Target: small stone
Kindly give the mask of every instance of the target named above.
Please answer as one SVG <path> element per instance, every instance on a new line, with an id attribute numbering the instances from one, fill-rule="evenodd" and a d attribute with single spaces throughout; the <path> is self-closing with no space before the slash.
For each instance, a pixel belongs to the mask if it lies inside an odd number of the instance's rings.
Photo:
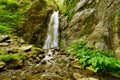
<path id="1" fill-rule="evenodd" d="M 74 61 L 76 59 L 72 56 L 70 56 L 69 59 L 70 61 Z"/>
<path id="2" fill-rule="evenodd" d="M 92 77 L 89 77 L 88 80 L 100 80 Z"/>
<path id="3" fill-rule="evenodd" d="M 29 61 L 27 61 L 27 65 L 30 66 L 34 65 Z"/>
<path id="4" fill-rule="evenodd" d="M 96 0 L 96 3 L 99 3 L 100 1 L 101 0 Z"/>
<path id="5" fill-rule="evenodd" d="M 116 73 L 110 72 L 109 73 L 113 76 L 119 78 L 120 78 L 120 75 Z"/>
<path id="6" fill-rule="evenodd" d="M 40 54 L 44 54 L 44 53 L 43 49 L 39 48 L 35 48 L 34 51 L 36 51 Z"/>
<path id="7" fill-rule="evenodd" d="M 40 50 L 42 51 L 39 51 L 39 54 L 44 54 L 44 51 Z"/>
<path id="8" fill-rule="evenodd" d="M 23 46 L 19 49 L 24 51 L 27 52 L 31 51 L 32 45 L 28 45 L 30 46 Z"/>
<path id="9" fill-rule="evenodd" d="M 84 6 L 85 6 L 85 4 L 90 0 L 80 0 L 80 2 L 76 5 L 75 10 L 76 12 L 78 10 Z"/>
<path id="10" fill-rule="evenodd" d="M 10 43 L 14 41 L 10 39 L 5 41 L 8 43 Z"/>
<path id="11" fill-rule="evenodd" d="M 0 69 L 4 68 L 6 64 L 2 61 L 0 61 Z"/>
<path id="12" fill-rule="evenodd" d="M 19 60 L 15 60 L 15 61 L 10 62 L 12 63 L 7 64 L 6 68 L 7 66 L 7 69 L 18 69 L 22 67 L 23 63 L 23 61 L 21 60 L 17 61 Z"/>
<path id="13" fill-rule="evenodd" d="M 42 59 L 46 56 L 44 55 L 39 55 L 39 58 Z"/>
<path id="14" fill-rule="evenodd" d="M 23 43 L 22 44 L 26 42 L 22 39 L 18 40 L 21 42 L 19 43 Z"/>
<path id="15" fill-rule="evenodd" d="M 17 53 L 18 51 L 19 50 L 15 49 L 9 47 L 5 50 L 9 53 Z"/>
<path id="16" fill-rule="evenodd" d="M 0 45 L 1 47 L 6 46 L 10 45 L 9 44 L 4 42 L 5 43 L 0 43 Z"/>
<path id="17" fill-rule="evenodd" d="M 75 68 L 82 69 L 82 66 L 76 62 L 72 62 L 71 65 L 71 66 Z"/>
<path id="18" fill-rule="evenodd" d="M 81 80 L 82 76 L 81 74 L 77 73 L 73 73 L 73 77 L 77 80 Z"/>
<path id="19" fill-rule="evenodd" d="M 48 63 L 44 60 L 43 59 L 42 64 L 45 64 Z"/>
<path id="20" fill-rule="evenodd" d="M 69 78 L 67 79 L 65 80 L 73 80 Z"/>
<path id="21" fill-rule="evenodd" d="M 116 58 L 120 60 L 120 47 L 116 47 L 118 48 L 115 50 L 115 56 L 118 57 Z"/>
<path id="22" fill-rule="evenodd" d="M 73 67 L 76 68 L 80 68 L 78 69 L 82 68 L 82 66 L 77 64 L 74 64 Z"/>
<path id="23" fill-rule="evenodd" d="M 99 42 L 95 43 L 95 48 L 102 50 L 107 50 L 107 44 L 106 46 L 105 42 L 101 41 L 103 42 Z"/>
<path id="24" fill-rule="evenodd" d="M 0 42 L 7 42 L 5 41 L 10 39 L 11 38 L 7 35 L 3 36 L 0 37 Z"/>

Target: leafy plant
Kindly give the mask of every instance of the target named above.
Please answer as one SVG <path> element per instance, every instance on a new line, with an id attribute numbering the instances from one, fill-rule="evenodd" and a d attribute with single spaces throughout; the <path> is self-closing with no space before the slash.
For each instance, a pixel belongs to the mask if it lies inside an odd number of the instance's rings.
<path id="1" fill-rule="evenodd" d="M 8 54 L 8 53 L 4 51 L 0 51 L 0 61 L 9 62 L 7 61 L 19 60 L 24 59 L 25 56 L 24 55 L 14 54 Z"/>
<path id="2" fill-rule="evenodd" d="M 120 8 L 117 14 L 117 20 L 118 32 L 119 37 L 120 35 Z"/>
<path id="3" fill-rule="evenodd" d="M 14 30 L 14 27 L 18 25 L 21 21 L 24 16 L 23 17 L 23 13 L 30 7 L 27 6 L 31 3 L 27 0 L 26 0 L 22 3 L 21 4 L 19 3 L 15 0 L 1 0 L 0 3 L 0 33 L 7 33 L 8 30 Z"/>
<path id="4" fill-rule="evenodd" d="M 5 6 L 4 9 L 12 11 L 16 11 L 19 7 L 19 5 L 16 0 L 1 0 L 0 3 L 0 5 L 4 5 Z"/>
<path id="5" fill-rule="evenodd" d="M 67 48 L 66 50 L 69 52 L 70 52 L 71 55 L 76 56 L 76 58 L 78 58 L 81 65 L 85 68 L 87 68 L 95 72 L 103 70 L 109 71 L 116 72 L 120 74 L 120 61 L 118 60 L 113 56 L 111 51 L 103 51 L 96 49 L 93 47 L 86 46 L 86 43 L 88 42 L 84 41 L 80 41 L 80 42 L 75 43 Z"/>
<path id="6" fill-rule="evenodd" d="M 4 33 L 8 30 L 7 26 L 0 25 L 0 33 Z"/>

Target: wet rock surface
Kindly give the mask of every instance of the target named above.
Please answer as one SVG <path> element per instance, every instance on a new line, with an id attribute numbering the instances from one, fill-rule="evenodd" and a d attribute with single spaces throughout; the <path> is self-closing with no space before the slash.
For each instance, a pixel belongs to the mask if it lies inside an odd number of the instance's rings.
<path id="1" fill-rule="evenodd" d="M 4 68 L 6 64 L 2 61 L 0 61 L 0 69 Z"/>
<path id="2" fill-rule="evenodd" d="M 0 61 L 0 80 L 109 80 L 119 80 L 119 78 L 114 77 L 107 73 L 103 72 L 95 73 L 93 72 L 82 68 L 76 61 L 79 61 L 74 59 L 76 59 L 76 58 L 64 52 L 66 51 L 58 49 L 53 49 L 43 50 L 39 48 L 33 48 L 33 46 L 27 44 L 27 47 L 26 44 L 20 43 L 19 39 L 12 39 L 10 38 L 11 41 L 8 46 L 0 46 L 0 50 L 10 51 L 8 53 L 17 54 L 21 53 L 26 55 L 26 58 L 22 60 L 14 61 L 4 62 Z M 7 43 L 5 40 L 4 43 Z M 21 46 L 22 48 L 23 50 L 21 50 Z M 22 46 L 24 46 L 24 50 L 23 47 Z M 2 41 L 1 43 L 3 43 Z M 25 51 L 26 50 L 28 51 Z"/>

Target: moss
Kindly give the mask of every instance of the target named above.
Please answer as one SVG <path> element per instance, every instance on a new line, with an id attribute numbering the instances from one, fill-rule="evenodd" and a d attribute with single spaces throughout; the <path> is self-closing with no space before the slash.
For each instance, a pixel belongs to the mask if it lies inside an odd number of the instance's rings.
<path id="1" fill-rule="evenodd" d="M 30 3 L 28 2 L 30 1 L 26 2 L 28 0 L 26 0 L 22 3 L 19 3 L 15 0 L 1 0 L 0 3 L 0 17 L 3 17 L 1 18 L 0 19 L 0 33 L 7 33 L 8 30 L 13 30 L 14 31 L 15 30 L 15 26 L 18 26 L 21 21 L 22 23 L 23 14 L 26 10 L 27 9 L 29 4 L 24 4 L 26 3 Z"/>
<path id="2" fill-rule="evenodd" d="M 2 51 L 1 49 L 0 54 L 0 61 L 9 62 L 9 61 L 20 60 L 25 58 L 25 55 L 15 54 L 9 54 L 5 51 Z"/>
<path id="3" fill-rule="evenodd" d="M 79 34 L 78 32 L 78 37 L 80 37 L 80 39 L 83 35 L 83 33 L 81 31 Z"/>

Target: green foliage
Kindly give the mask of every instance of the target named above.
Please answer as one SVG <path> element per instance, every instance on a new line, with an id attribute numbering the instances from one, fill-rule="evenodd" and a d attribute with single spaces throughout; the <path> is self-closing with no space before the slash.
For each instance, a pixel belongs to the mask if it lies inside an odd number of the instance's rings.
<path id="1" fill-rule="evenodd" d="M 0 61 L 8 62 L 9 61 L 16 60 L 20 60 L 22 58 L 17 54 L 8 54 L 6 55 L 0 55 Z"/>
<path id="2" fill-rule="evenodd" d="M 0 61 L 9 62 L 7 61 L 19 60 L 24 59 L 25 56 L 24 55 L 14 54 L 8 54 L 8 53 L 4 51 L 0 51 Z"/>
<path id="3" fill-rule="evenodd" d="M 95 72 L 102 70 L 105 70 L 119 73 L 120 75 L 120 61 L 118 60 L 113 56 L 111 51 L 103 51 L 96 49 L 93 47 L 86 46 L 86 41 L 83 41 L 75 43 L 67 48 L 67 51 L 71 53 L 70 54 L 75 56 L 79 59 L 80 59 L 79 61 L 81 65 L 85 68 L 87 68 L 94 71 Z"/>
<path id="4" fill-rule="evenodd" d="M 17 22 L 19 18 L 19 16 L 18 12 L 14 12 L 18 10 L 19 6 L 17 2 L 15 1 L 17 0 L 1 0 L 0 3 L 0 33 L 6 33 L 7 31 L 8 30 L 14 26 L 15 26 L 15 25 Z"/>
<path id="5" fill-rule="evenodd" d="M 80 39 L 83 35 L 84 34 L 80 32 L 78 35 L 79 38 L 80 36 Z"/>
<path id="6" fill-rule="evenodd" d="M 10 30 L 14 30 L 14 27 L 17 26 L 24 16 L 23 15 L 24 12 L 28 9 L 28 5 L 30 5 L 30 3 L 28 0 L 26 0 L 21 4 L 19 3 L 15 0 L 0 0 L 0 33 L 7 33 L 9 29 Z M 29 4 L 27 4 L 28 2 Z"/>
<path id="7" fill-rule="evenodd" d="M 6 33 L 6 32 L 9 28 L 6 26 L 0 25 L 0 33 Z"/>
<path id="8" fill-rule="evenodd" d="M 5 7 L 2 9 L 13 11 L 17 10 L 19 7 L 19 5 L 16 0 L 2 0 L 0 1 L 0 5 L 1 5 Z"/>
<path id="9" fill-rule="evenodd" d="M 55 0 L 56 3 L 60 11 L 60 12 L 64 14 L 66 11 L 66 9 L 64 5 L 64 0 L 63 1 L 61 0 Z"/>

